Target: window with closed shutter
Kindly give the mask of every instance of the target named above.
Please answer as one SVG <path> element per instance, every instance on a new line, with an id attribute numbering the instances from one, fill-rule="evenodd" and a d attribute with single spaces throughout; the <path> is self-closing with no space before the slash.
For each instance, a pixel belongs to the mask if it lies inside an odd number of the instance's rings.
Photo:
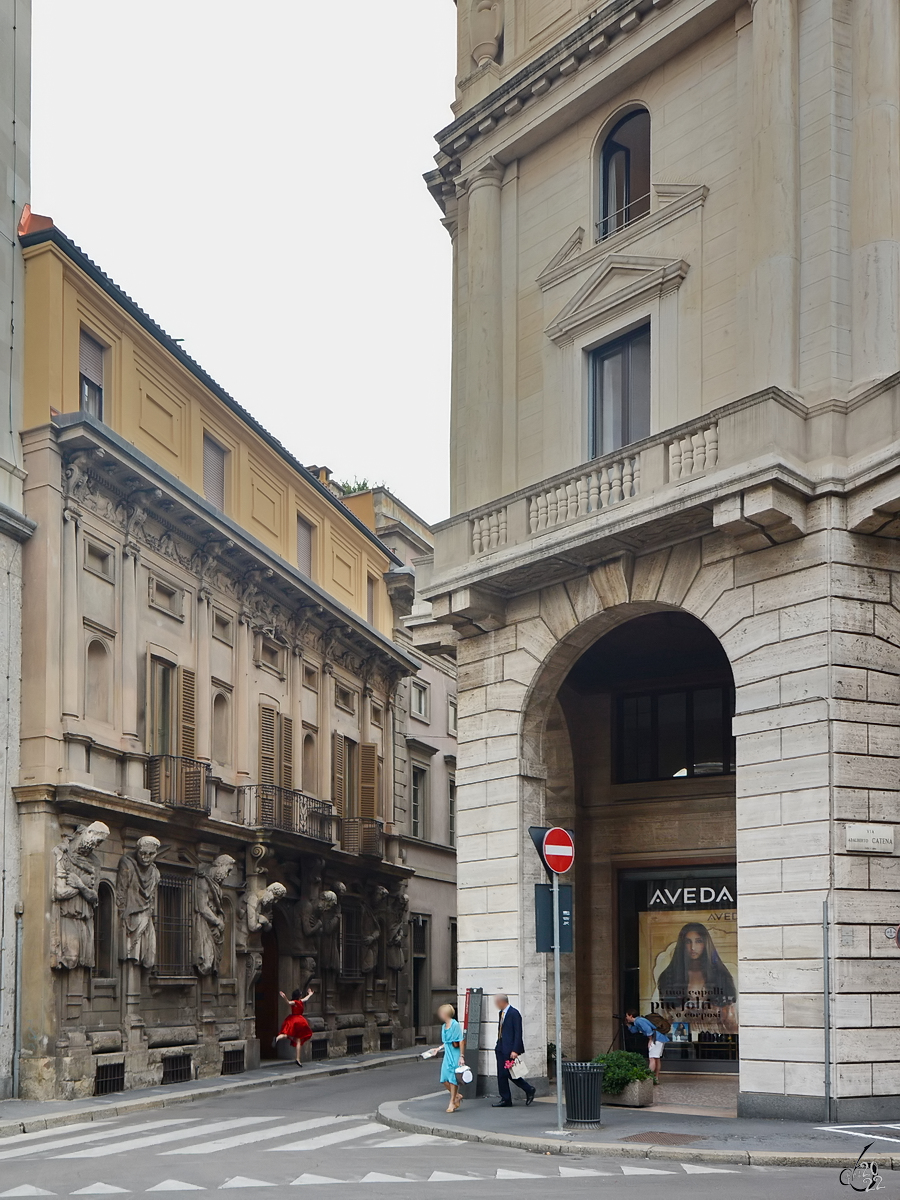
<path id="1" fill-rule="evenodd" d="M 280 718 L 279 759 L 280 783 L 283 788 L 291 790 L 294 785 L 294 746 L 293 719 L 283 714 Z"/>
<path id="2" fill-rule="evenodd" d="M 337 816 L 343 816 L 344 812 L 346 795 L 345 780 L 346 758 L 345 753 L 345 740 L 342 734 L 335 732 L 332 736 L 332 798 Z"/>
<path id="3" fill-rule="evenodd" d="M 224 512 L 225 502 L 225 476 L 227 451 L 208 435 L 204 434 L 203 441 L 203 488 L 206 499 L 218 509 Z"/>
<path id="4" fill-rule="evenodd" d="M 79 357 L 80 387 L 80 409 L 99 419 L 103 420 L 104 352 L 104 347 L 82 328 L 80 334 Z"/>
<path id="5" fill-rule="evenodd" d="M 308 577 L 312 577 L 312 545 L 313 529 L 312 525 L 299 515 L 297 521 L 297 557 L 299 570 Z"/>
<path id="6" fill-rule="evenodd" d="M 179 723 L 178 752 L 183 757 L 196 758 L 196 672 L 181 666 L 178 671 L 178 717 Z"/>
<path id="7" fill-rule="evenodd" d="M 275 708 L 267 705 L 261 705 L 259 711 L 259 773 L 258 782 L 262 785 L 274 786 L 278 783 L 276 759 L 276 732 L 278 715 Z"/>
<path id="8" fill-rule="evenodd" d="M 359 748 L 360 758 L 359 772 L 360 782 L 360 790 L 359 809 L 361 818 L 375 819 L 379 816 L 378 775 L 378 746 L 373 743 L 362 743 Z"/>

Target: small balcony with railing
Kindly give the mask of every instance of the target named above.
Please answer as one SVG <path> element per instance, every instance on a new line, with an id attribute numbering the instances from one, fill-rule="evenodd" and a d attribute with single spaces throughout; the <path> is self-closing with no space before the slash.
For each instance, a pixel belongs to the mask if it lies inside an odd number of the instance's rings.
<path id="1" fill-rule="evenodd" d="M 384 830 L 383 823 L 377 819 L 357 817 L 344 817 L 341 822 L 341 849 L 348 853 L 364 857 L 382 859 L 384 854 Z"/>
<path id="2" fill-rule="evenodd" d="M 838 434 L 826 424 L 840 419 L 830 412 L 810 415 L 795 399 L 776 389 L 767 389 L 533 484 L 481 506 L 457 514 L 435 526 L 435 551 L 432 576 L 422 595 L 433 603 L 451 590 L 482 585 L 502 596 L 566 578 L 582 564 L 674 534 L 681 539 L 731 527 L 721 502 L 724 496 L 771 485 L 797 488 L 809 444 L 827 443 Z M 434 603 L 434 619 L 444 620 L 445 603 Z M 416 644 L 429 645 L 426 627 Z M 784 536 L 798 536 L 790 528 Z"/>
<path id="3" fill-rule="evenodd" d="M 170 755 L 156 755 L 149 758 L 146 769 L 146 784 L 153 802 L 175 808 L 190 809 L 206 814 L 210 813 L 209 776 L 209 764 L 192 758 Z"/>
<path id="4" fill-rule="evenodd" d="M 254 784 L 241 788 L 239 809 L 243 824 L 264 829 L 281 831 L 331 844 L 337 840 L 337 820 L 330 803 L 296 790 L 268 784 Z"/>

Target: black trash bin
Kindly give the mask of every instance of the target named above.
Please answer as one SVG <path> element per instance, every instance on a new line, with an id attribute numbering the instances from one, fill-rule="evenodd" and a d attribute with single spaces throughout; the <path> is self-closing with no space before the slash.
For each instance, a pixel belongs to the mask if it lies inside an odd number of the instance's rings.
<path id="1" fill-rule="evenodd" d="M 563 1060 L 562 1065 L 567 1127 L 580 1128 L 599 1128 L 601 1124 L 601 1103 L 604 1068 L 603 1064 L 588 1062 L 575 1062 Z"/>

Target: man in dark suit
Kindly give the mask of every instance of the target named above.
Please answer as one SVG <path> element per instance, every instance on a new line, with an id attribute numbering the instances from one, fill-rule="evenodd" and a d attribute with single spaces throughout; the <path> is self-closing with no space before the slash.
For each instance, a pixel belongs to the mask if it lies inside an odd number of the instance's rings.
<path id="1" fill-rule="evenodd" d="M 520 1012 L 511 1006 L 507 995 L 496 995 L 495 1006 L 498 1011 L 496 1054 L 498 1087 L 500 1099 L 492 1107 L 512 1107 L 510 1083 L 515 1083 L 526 1095 L 526 1106 L 532 1103 L 536 1094 L 535 1089 L 526 1078 L 512 1079 L 506 1066 L 506 1062 L 524 1054 L 523 1025 Z"/>

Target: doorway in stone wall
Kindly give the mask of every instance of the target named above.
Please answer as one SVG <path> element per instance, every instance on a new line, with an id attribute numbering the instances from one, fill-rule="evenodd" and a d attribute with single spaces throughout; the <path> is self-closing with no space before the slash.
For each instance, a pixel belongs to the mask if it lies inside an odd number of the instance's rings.
<path id="1" fill-rule="evenodd" d="M 544 735 L 544 760 L 547 766 L 547 819 L 574 827 L 579 848 L 575 869 L 577 953 L 568 968 L 577 999 L 576 1036 L 579 1056 L 590 1057 L 612 1045 L 638 1050 L 617 1016 L 634 1007 L 642 1014 L 659 1010 L 677 1029 L 663 1070 L 736 1071 L 738 1050 L 738 990 L 735 802 L 734 683 L 728 656 L 711 630 L 686 611 L 641 611 L 621 621 L 582 652 L 561 683 Z"/>
<path id="2" fill-rule="evenodd" d="M 277 1051 L 272 1045 L 288 1009 L 279 998 L 279 965 L 280 959 L 277 933 L 274 926 L 262 933 L 262 971 L 256 986 L 255 999 L 255 1015 L 257 1036 L 260 1042 L 260 1054 L 263 1059 L 273 1059 L 278 1057 Z"/>

